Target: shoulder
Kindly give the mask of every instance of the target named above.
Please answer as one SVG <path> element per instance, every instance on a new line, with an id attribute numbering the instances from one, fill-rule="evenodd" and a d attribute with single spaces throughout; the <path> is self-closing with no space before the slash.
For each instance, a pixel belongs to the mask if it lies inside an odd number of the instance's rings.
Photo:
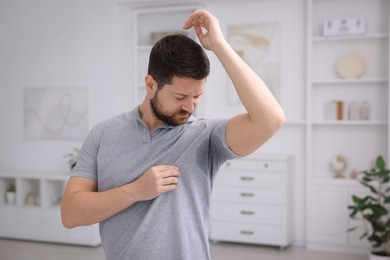
<path id="1" fill-rule="evenodd" d="M 229 120 L 230 119 L 224 118 L 195 118 L 193 117 L 191 118 L 192 120 L 188 122 L 192 125 L 190 126 L 197 126 L 201 125 L 205 126 L 209 128 L 214 128 L 218 126 L 221 126 L 226 125 Z"/>
<path id="2" fill-rule="evenodd" d="M 209 138 L 215 135 L 219 135 L 220 137 L 225 136 L 226 124 L 227 126 L 228 119 L 218 118 L 201 118 L 197 119 L 193 117 L 191 121 L 190 119 L 183 128 L 183 129 L 187 134 L 191 134 L 197 136 L 208 136 Z"/>
<path id="3" fill-rule="evenodd" d="M 115 130 L 115 129 L 119 129 L 127 126 L 136 120 L 133 111 L 129 111 L 112 117 L 102 121 L 98 123 L 92 128 L 91 133 L 94 137 L 96 139 L 101 139 L 101 138 L 107 131 L 111 132 Z"/>

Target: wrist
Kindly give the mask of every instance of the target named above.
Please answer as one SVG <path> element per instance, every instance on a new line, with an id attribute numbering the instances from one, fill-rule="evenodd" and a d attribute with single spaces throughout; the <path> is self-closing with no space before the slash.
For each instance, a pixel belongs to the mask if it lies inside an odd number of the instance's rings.
<path id="1" fill-rule="evenodd" d="M 137 202 L 142 201 L 140 200 L 142 199 L 138 198 L 135 186 L 137 184 L 133 183 L 130 183 L 126 184 L 121 187 L 124 193 L 124 198 L 126 198 L 126 201 L 129 206 Z"/>

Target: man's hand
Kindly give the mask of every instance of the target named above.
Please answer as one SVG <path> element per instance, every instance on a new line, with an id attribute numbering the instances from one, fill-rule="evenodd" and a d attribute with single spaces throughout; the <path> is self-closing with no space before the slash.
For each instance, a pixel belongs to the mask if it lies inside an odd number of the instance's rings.
<path id="1" fill-rule="evenodd" d="M 178 177 L 180 174 L 179 168 L 175 166 L 165 165 L 155 166 L 150 168 L 140 177 L 135 181 L 132 184 L 134 190 L 132 190 L 133 195 L 136 201 L 144 201 L 153 199 L 158 196 L 164 193 L 175 189 L 178 183 Z"/>
<path id="2" fill-rule="evenodd" d="M 194 27 L 196 33 L 203 47 L 208 50 L 215 51 L 215 48 L 225 43 L 225 40 L 222 32 L 220 26 L 218 19 L 206 10 L 202 9 L 203 10 L 198 10 L 194 12 L 188 17 L 182 28 L 187 30 Z M 203 32 L 202 27 L 204 30 Z"/>

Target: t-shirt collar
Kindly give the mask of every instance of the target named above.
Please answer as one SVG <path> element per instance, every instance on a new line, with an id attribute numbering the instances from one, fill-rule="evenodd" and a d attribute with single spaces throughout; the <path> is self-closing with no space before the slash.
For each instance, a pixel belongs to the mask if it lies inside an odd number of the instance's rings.
<path id="1" fill-rule="evenodd" d="M 137 106 L 133 111 L 135 117 L 137 121 L 142 123 L 142 124 L 146 126 L 145 122 L 142 119 L 139 112 L 139 107 Z M 178 126 L 173 126 L 165 124 L 157 128 L 166 129 L 171 129 L 176 127 Z M 195 118 L 192 114 L 188 119 L 186 123 L 185 124 L 193 122 L 195 119 Z"/>

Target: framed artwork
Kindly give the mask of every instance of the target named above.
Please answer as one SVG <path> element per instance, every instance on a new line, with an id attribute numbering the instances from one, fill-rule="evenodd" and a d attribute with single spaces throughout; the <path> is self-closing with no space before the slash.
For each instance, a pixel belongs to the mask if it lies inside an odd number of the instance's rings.
<path id="1" fill-rule="evenodd" d="M 280 103 L 281 93 L 281 35 L 279 22 L 263 22 L 259 23 L 232 25 L 228 26 L 227 39 L 231 46 L 242 59 L 259 75 L 276 98 Z M 241 104 L 231 80 L 227 79 L 228 85 L 227 98 L 228 104 Z"/>
<path id="2" fill-rule="evenodd" d="M 86 136 L 89 130 L 88 117 L 88 87 L 29 87 L 24 89 L 23 94 L 24 116 L 24 137 L 28 140 L 83 140 Z"/>

